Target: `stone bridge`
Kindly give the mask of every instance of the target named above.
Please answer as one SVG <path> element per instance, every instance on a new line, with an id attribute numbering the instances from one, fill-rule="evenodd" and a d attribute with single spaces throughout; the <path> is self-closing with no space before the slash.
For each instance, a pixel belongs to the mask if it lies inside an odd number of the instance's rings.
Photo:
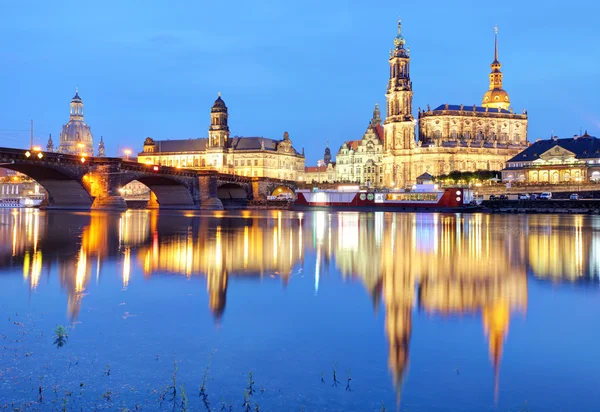
<path id="1" fill-rule="evenodd" d="M 257 177 L 246 177 L 221 173 L 214 171 L 200 171 L 189 169 L 144 164 L 119 158 L 97 157 L 83 157 L 75 155 L 10 148 L 0 148 L 0 167 L 23 173 L 38 182 L 48 192 L 47 209 L 95 209 L 120 210 L 128 208 L 118 189 L 135 180 L 147 186 L 151 191 L 150 207 L 157 207 L 161 209 L 223 209 L 222 199 L 264 199 L 278 189 L 293 190 L 297 188 L 296 182 L 276 179 Z"/>

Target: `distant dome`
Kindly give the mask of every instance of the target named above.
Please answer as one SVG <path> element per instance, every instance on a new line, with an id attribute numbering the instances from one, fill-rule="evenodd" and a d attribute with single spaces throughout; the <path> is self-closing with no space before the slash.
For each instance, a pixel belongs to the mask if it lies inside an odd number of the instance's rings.
<path id="1" fill-rule="evenodd" d="M 82 152 L 86 153 L 89 155 L 93 155 L 93 139 L 90 127 L 82 120 L 75 120 L 71 119 L 67 124 L 63 126 L 60 139 L 61 152 L 65 153 L 78 154 Z M 78 144 L 83 144 L 83 147 L 79 147 Z"/>
<path id="2" fill-rule="evenodd" d="M 64 125 L 60 134 L 59 152 L 69 154 L 74 154 L 78 155 L 84 153 L 89 156 L 94 156 L 94 151 L 93 140 L 90 127 L 84 122 L 83 109 L 83 103 L 77 91 L 70 104 L 70 118 L 68 123 Z"/>
<path id="3" fill-rule="evenodd" d="M 214 103 L 211 111 L 212 113 L 219 112 L 226 112 L 227 110 L 227 108 L 224 101 L 222 99 L 220 94 Z"/>

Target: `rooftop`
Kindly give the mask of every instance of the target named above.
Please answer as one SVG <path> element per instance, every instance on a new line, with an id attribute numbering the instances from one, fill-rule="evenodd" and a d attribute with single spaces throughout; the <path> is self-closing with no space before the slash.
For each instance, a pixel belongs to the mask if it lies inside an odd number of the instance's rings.
<path id="1" fill-rule="evenodd" d="M 545 153 L 549 150 L 557 146 L 569 151 L 575 154 L 576 159 L 600 158 L 600 139 L 590 135 L 587 132 L 583 135 L 570 138 L 554 138 L 543 140 L 539 140 L 520 153 L 507 161 L 514 162 L 533 161 L 539 159 L 541 155 Z"/>

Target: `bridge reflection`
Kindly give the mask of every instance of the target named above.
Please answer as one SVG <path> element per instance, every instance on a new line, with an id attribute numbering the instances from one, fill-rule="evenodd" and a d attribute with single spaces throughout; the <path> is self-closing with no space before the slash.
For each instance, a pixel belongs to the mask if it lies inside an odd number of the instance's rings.
<path id="1" fill-rule="evenodd" d="M 433 316 L 459 316 L 476 313 L 482 320 L 482 332 L 487 338 L 497 387 L 502 350 L 513 315 L 528 311 L 528 274 L 549 281 L 596 281 L 600 273 L 600 220 L 592 217 L 572 216 L 417 215 L 382 213 L 283 213 L 278 211 L 255 213 L 246 211 L 234 216 L 218 212 L 202 216 L 141 211 L 116 214 L 94 213 L 45 213 L 34 209 L 0 213 L 0 268 L 21 270 L 31 289 L 38 289 L 41 277 L 56 265 L 61 285 L 68 294 L 68 316 L 76 321 L 90 279 L 101 276 L 104 264 L 114 260 L 122 273 L 122 288 L 129 288 L 131 265 L 139 266 L 146 277 L 161 275 L 206 276 L 210 309 L 217 320 L 224 314 L 230 276 L 256 277 L 277 276 L 285 287 L 294 272 L 304 265 L 305 253 L 316 256 L 313 287 L 318 294 L 321 277 L 334 265 L 346 280 L 363 282 L 376 310 L 383 304 L 385 312 L 385 328 L 389 349 L 389 367 L 399 394 L 409 360 L 412 325 L 415 309 Z"/>

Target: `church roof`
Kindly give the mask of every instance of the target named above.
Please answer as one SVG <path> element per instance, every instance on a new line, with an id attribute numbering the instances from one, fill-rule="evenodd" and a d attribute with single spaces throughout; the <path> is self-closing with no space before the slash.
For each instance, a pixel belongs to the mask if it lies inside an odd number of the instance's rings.
<path id="1" fill-rule="evenodd" d="M 575 154 L 575 158 L 579 159 L 600 158 L 600 139 L 585 133 L 584 135 L 571 138 L 554 138 L 543 140 L 539 140 L 520 153 L 507 161 L 514 162 L 533 161 L 539 159 L 540 155 L 557 146 L 558 146 Z"/>
<path id="2" fill-rule="evenodd" d="M 446 104 L 443 104 L 432 110 L 435 111 L 440 111 L 447 110 L 458 111 L 479 112 L 498 113 L 511 114 L 510 110 L 493 108 L 488 108 L 480 106 L 469 106 L 463 105 L 462 110 L 460 105 L 450 105 L 450 103 L 446 109 Z"/>

